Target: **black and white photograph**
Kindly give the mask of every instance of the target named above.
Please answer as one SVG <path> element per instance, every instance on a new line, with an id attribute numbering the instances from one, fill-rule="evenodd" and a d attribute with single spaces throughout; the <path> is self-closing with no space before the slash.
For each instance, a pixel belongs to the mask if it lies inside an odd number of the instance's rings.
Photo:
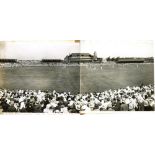
<path id="1" fill-rule="evenodd" d="M 81 114 L 92 113 L 103 113 L 107 111 L 155 111 L 154 79 L 154 68 L 153 45 L 153 40 L 130 40 L 119 41 L 109 40 L 105 41 L 101 40 L 49 40 L 47 41 L 44 40 L 40 41 L 0 41 L 0 113 L 52 113 L 77 113 Z"/>
<path id="2" fill-rule="evenodd" d="M 54 154 L 59 155 L 128 155 L 155 155 L 154 143 L 155 135 L 155 110 L 154 80 L 155 28 L 154 16 L 155 12 L 153 0 L 81 0 L 0 0 L 0 154 L 5 155 L 50 155 Z"/>

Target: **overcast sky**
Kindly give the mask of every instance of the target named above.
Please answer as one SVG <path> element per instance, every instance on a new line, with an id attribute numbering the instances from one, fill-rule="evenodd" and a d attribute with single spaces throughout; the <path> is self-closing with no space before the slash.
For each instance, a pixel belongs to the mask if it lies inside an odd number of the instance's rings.
<path id="1" fill-rule="evenodd" d="M 123 57 L 148 57 L 153 56 L 153 41 L 100 41 L 88 41 L 90 40 L 84 41 L 84 40 L 79 43 L 74 41 L 75 40 L 71 40 L 69 41 L 16 41 L 0 42 L 0 58 L 6 58 L 25 59 L 29 59 L 33 60 L 33 59 L 37 60 L 45 58 L 53 59 L 57 58 L 58 59 L 64 59 L 65 56 L 70 53 L 83 52 L 94 54 L 92 53 L 96 50 L 98 58 L 99 57 L 109 57 L 107 56 L 116 57 L 118 56 Z"/>
<path id="2" fill-rule="evenodd" d="M 88 51 L 86 52 L 92 51 L 90 52 L 96 51 L 98 56 L 101 57 L 109 57 L 107 56 L 116 57 L 118 56 L 123 57 L 149 57 L 153 56 L 153 41 L 118 41 L 114 40 L 110 41 L 104 41 L 100 40 L 98 41 L 81 41 L 81 51 L 83 52 Z"/>

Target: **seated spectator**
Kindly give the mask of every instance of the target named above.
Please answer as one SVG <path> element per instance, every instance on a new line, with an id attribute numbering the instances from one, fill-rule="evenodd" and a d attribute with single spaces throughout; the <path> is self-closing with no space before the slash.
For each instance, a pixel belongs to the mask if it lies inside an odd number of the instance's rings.
<path id="1" fill-rule="evenodd" d="M 82 113 L 94 111 L 155 111 L 155 100 L 154 89 L 152 85 L 141 85 L 140 87 L 136 86 L 123 88 L 115 90 L 109 90 L 98 93 L 99 92 L 92 93 L 78 94 L 72 95 L 74 94 L 64 92 L 60 93 L 55 91 L 27 90 L 14 90 L 0 89 L 0 104 L 4 112 L 33 112 L 42 113 L 40 112 L 47 113 L 78 113 L 82 112 Z"/>

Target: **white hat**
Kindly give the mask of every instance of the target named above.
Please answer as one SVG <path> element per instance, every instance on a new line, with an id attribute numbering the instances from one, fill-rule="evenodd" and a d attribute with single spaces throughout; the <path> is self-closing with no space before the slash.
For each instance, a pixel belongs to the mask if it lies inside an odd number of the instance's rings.
<path id="1" fill-rule="evenodd" d="M 55 110 L 55 113 L 59 113 L 60 111 L 59 110 Z"/>
<path id="2" fill-rule="evenodd" d="M 83 105 L 81 108 L 81 110 L 86 110 L 88 108 L 87 105 Z"/>
<path id="3" fill-rule="evenodd" d="M 79 110 L 80 110 L 81 106 L 80 105 L 76 105 L 76 109 Z"/>
<path id="4" fill-rule="evenodd" d="M 71 101 L 71 98 L 68 98 L 68 101 Z"/>
<path id="5" fill-rule="evenodd" d="M 51 106 L 50 104 L 47 104 L 46 107 L 47 108 L 49 109 Z"/>

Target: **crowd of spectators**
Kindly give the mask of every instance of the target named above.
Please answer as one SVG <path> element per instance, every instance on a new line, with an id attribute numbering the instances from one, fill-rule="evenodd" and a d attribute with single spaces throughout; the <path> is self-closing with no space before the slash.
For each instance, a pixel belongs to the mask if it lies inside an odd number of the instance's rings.
<path id="1" fill-rule="evenodd" d="M 20 61 L 17 63 L 8 63 L 10 62 L 6 63 L 0 63 L 0 68 L 8 68 L 23 67 L 46 67 L 61 66 L 65 67 L 68 66 L 80 66 L 80 64 L 78 63 L 73 63 L 69 64 L 63 63 L 51 63 L 53 62 L 47 63 L 42 63 L 41 61 L 37 61 L 36 59 L 36 61 L 32 60 L 33 61 L 29 60 L 24 60 L 26 61 Z M 87 65 L 89 64 L 84 64 Z"/>
<path id="2" fill-rule="evenodd" d="M 47 64 L 45 65 L 40 62 L 41 61 L 35 60 L 37 61 L 33 60 L 19 60 L 18 62 L 14 63 L 9 62 L 5 63 L 0 63 L 0 67 L 3 68 L 8 67 L 12 68 L 17 67 L 23 67 L 26 66 L 24 67 L 38 66 L 47 66 Z"/>
<path id="3" fill-rule="evenodd" d="M 0 68 L 6 68 L 9 67 L 7 68 L 18 67 L 22 65 L 18 63 L 17 63 L 0 63 Z"/>
<path id="4" fill-rule="evenodd" d="M 109 66 L 112 67 L 110 66 L 114 67 L 112 68 L 120 66 L 123 67 L 130 65 L 131 65 L 138 68 L 139 64 L 140 66 L 143 65 L 147 65 L 150 63 L 144 63 L 140 64 L 138 63 L 130 64 L 132 63 L 122 64 L 116 64 L 115 62 L 111 62 L 107 61 L 109 62 L 95 63 L 94 62 L 88 63 L 69 63 L 57 62 L 59 63 L 53 62 L 43 62 L 39 60 L 19 60 L 18 62 L 14 63 L 6 62 L 8 63 L 1 63 L 0 61 L 0 68 L 8 68 L 25 67 L 46 67 L 61 66 L 65 67 L 70 66 L 80 66 L 78 67 L 84 66 L 90 68 L 97 68 L 101 69 L 106 66 L 109 67 Z"/>
<path id="5" fill-rule="evenodd" d="M 146 86 L 142 85 L 140 86 L 129 87 L 113 90 L 109 90 L 101 92 L 78 94 L 74 95 L 69 92 L 65 92 L 59 93 L 55 91 L 28 90 L 14 90 L 0 89 L 0 105 L 4 112 L 29 112 L 34 113 L 32 112 L 41 113 L 75 113 L 97 111 L 155 111 L 155 103 L 154 86 L 150 85 Z"/>

